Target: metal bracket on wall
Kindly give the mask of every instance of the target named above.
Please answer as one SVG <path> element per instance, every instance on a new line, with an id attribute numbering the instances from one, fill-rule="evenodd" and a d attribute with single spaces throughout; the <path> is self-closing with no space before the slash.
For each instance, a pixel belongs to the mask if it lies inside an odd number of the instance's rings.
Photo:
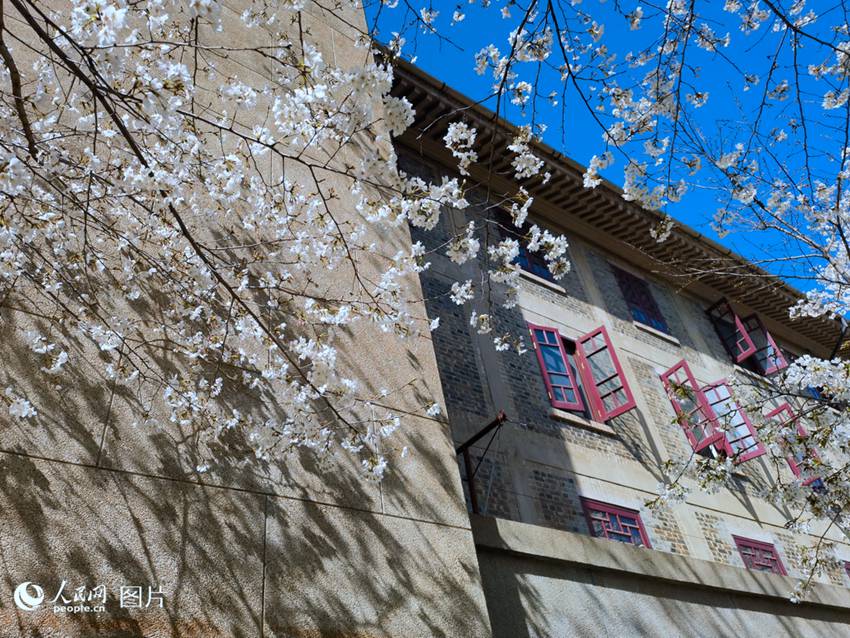
<path id="1" fill-rule="evenodd" d="M 456 454 L 463 456 L 464 465 L 469 492 L 472 512 L 478 514 L 479 510 L 474 480 L 476 474 L 500 428 L 507 421 L 507 417 L 504 412 L 500 410 L 495 419 L 463 443 L 456 448 Z M 483 453 L 474 469 L 473 468 L 469 451 L 472 445 L 484 437 L 491 432 L 493 433 Z"/>

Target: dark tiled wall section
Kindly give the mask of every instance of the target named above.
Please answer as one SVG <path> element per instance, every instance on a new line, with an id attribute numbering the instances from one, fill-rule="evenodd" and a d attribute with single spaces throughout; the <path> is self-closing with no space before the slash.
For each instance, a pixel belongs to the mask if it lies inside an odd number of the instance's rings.
<path id="1" fill-rule="evenodd" d="M 464 309 L 452 302 L 447 293 L 452 283 L 433 273 L 426 271 L 422 274 L 421 281 L 428 314 L 431 319 L 439 317 L 441 326 L 431 334 L 433 341 L 444 395 L 450 420 L 459 412 L 471 413 L 482 416 L 489 415 L 483 378 L 474 346 L 475 342 Z"/>

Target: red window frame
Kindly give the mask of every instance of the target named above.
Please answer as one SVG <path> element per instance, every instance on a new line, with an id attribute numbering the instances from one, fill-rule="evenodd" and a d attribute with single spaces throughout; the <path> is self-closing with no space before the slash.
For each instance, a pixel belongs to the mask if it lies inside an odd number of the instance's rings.
<path id="1" fill-rule="evenodd" d="M 623 297 L 627 304 L 634 320 L 668 334 L 670 333 L 669 327 L 653 295 L 648 283 L 643 279 L 612 264 L 611 267 Z"/>
<path id="2" fill-rule="evenodd" d="M 683 359 L 660 375 L 664 387 L 676 413 L 677 419 L 694 451 L 699 452 L 717 443 L 725 451 L 725 434 L 717 428 L 717 418 L 697 382 L 687 362 Z"/>
<path id="3" fill-rule="evenodd" d="M 556 329 L 529 323 L 528 326 L 549 399 L 552 406 L 560 409 L 584 411 L 585 407 L 579 390 L 579 386 L 572 371 L 563 342 L 563 338 Z M 548 370 L 541 346 L 550 347 L 557 346 L 565 372 Z M 554 382 L 550 376 L 553 372 L 567 378 L 572 386 Z M 541 344 L 537 331 L 543 332 L 546 339 L 546 343 Z M 556 398 L 558 391 L 563 396 L 563 400 Z M 572 393 L 574 400 L 570 401 L 567 393 Z M 554 343 L 547 339 L 550 337 L 554 337 Z"/>
<path id="4" fill-rule="evenodd" d="M 773 410 L 766 414 L 766 418 L 778 420 L 781 425 L 785 426 L 791 424 L 796 425 L 797 434 L 801 438 L 808 438 L 808 432 L 800 423 L 798 416 L 788 402 L 784 402 Z M 802 475 L 802 471 L 796 458 L 790 453 L 786 459 L 793 474 L 799 479 Z M 805 480 L 802 485 L 808 485 L 820 478 L 816 476 Z M 808 452 L 815 458 L 817 458 L 817 451 L 808 448 Z"/>
<path id="5" fill-rule="evenodd" d="M 753 356 L 757 367 L 763 375 L 769 375 L 787 367 L 788 363 L 784 355 L 769 332 L 765 328 L 758 315 L 753 314 L 741 320 L 756 348 Z"/>
<path id="6" fill-rule="evenodd" d="M 565 338 L 554 328 L 527 323 L 551 405 L 556 408 L 583 412 L 587 409 L 594 420 L 603 422 L 620 415 L 636 406 L 633 395 L 606 329 L 602 326 L 574 340 L 576 351 L 574 357 L 578 379 L 574 376 L 563 342 Z M 542 347 L 553 348 L 557 345 L 564 371 L 548 369 Z M 568 378 L 570 386 L 552 380 L 553 373 Z M 573 394 L 574 400 L 568 400 L 568 391 Z M 540 332 L 546 341 L 542 344 Z M 582 391 L 588 405 L 582 399 Z M 559 393 L 564 399 L 558 399 Z"/>
<path id="7" fill-rule="evenodd" d="M 724 431 L 726 452 L 728 456 L 734 457 L 736 464 L 742 463 L 765 453 L 766 449 L 759 439 L 755 427 L 747 414 L 739 405 L 725 380 L 720 380 L 704 387 L 702 391 L 717 419 L 717 427 Z M 728 416 L 729 424 L 724 422 Z"/>
<path id="8" fill-rule="evenodd" d="M 604 538 L 640 547 L 652 548 L 649 539 L 639 513 L 635 510 L 629 509 L 613 505 L 609 503 L 581 497 L 581 501 L 591 536 L 599 538 Z M 636 532 L 640 540 L 640 544 L 634 542 Z M 634 519 L 634 524 L 622 519 Z M 599 524 L 594 526 L 594 521 Z"/>
<path id="9" fill-rule="evenodd" d="M 730 303 L 724 298 L 708 308 L 706 312 L 712 322 L 719 337 L 725 348 L 735 362 L 740 363 L 756 352 L 756 347 L 741 319 L 734 311 Z M 734 329 L 732 333 L 727 333 L 730 328 Z"/>
<path id="10" fill-rule="evenodd" d="M 584 382 L 583 386 L 592 411 L 599 421 L 605 421 L 620 415 L 636 406 L 634 398 L 612 343 L 605 327 L 601 326 L 576 339 L 576 357 Z"/>
<path id="11" fill-rule="evenodd" d="M 733 536 L 736 546 L 743 561 L 747 568 L 756 571 L 768 571 L 777 574 L 788 575 L 776 549 L 773 544 L 737 536 Z"/>

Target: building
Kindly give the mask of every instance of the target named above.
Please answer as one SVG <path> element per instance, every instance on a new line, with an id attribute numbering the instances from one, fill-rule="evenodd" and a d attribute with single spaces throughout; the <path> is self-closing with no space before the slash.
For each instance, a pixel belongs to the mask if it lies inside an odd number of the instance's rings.
<path id="1" fill-rule="evenodd" d="M 523 270 L 518 305 L 510 310 L 498 304 L 463 310 L 446 295 L 453 281 L 480 281 L 484 258 L 460 266 L 438 254 L 428 254 L 433 265 L 420 275 L 429 315 L 441 320 L 432 337 L 466 496 L 493 636 L 512 637 L 611 635 L 695 636 L 846 635 L 850 614 L 850 543 L 831 531 L 837 562 L 818 578 L 809 603 L 794 605 L 788 599 L 801 571 L 801 549 L 819 538 L 794 535 L 783 527 L 789 517 L 760 496 L 772 476 L 754 416 L 748 415 L 725 380 L 735 374 L 758 387 L 762 379 L 785 367 L 790 357 L 808 352 L 828 358 L 842 334 L 834 321 L 789 321 L 787 309 L 801 294 L 696 232 L 679 226 L 665 243 L 655 242 L 649 231 L 661 217 L 625 202 L 610 183 L 589 191 L 582 186 L 583 168 L 541 144 L 535 151 L 547 164 L 527 188 L 535 199 L 529 216 L 537 223 L 569 238 L 572 271 L 556 283 L 540 258 L 522 248 L 517 262 Z M 396 92 L 413 102 L 418 119 L 397 144 L 402 170 L 431 178 L 458 173 L 442 141 L 449 120 L 462 119 L 478 129 L 479 158 L 497 157 L 491 170 L 471 168 L 471 179 L 500 193 L 512 192 L 510 155 L 503 152 L 513 134 L 510 126 L 420 70 L 405 64 L 398 70 Z M 712 495 L 695 489 L 682 505 L 649 509 L 645 504 L 656 496 L 665 461 L 719 450 L 736 455 L 734 487 Z M 511 221 L 480 193 L 472 191 L 466 211 L 452 210 L 436 232 L 412 232 L 427 248 L 438 246 L 475 219 L 481 233 L 510 234 Z M 491 313 L 492 334 L 524 336 L 528 352 L 497 351 L 491 335 L 480 335 L 470 324 L 471 311 Z M 773 401 L 758 418 L 792 416 L 791 406 Z M 709 410 L 732 425 L 727 433 L 712 430 L 704 414 Z M 701 277 L 676 275 L 684 264 L 705 266 Z M 791 458 L 781 471 L 791 480 L 799 470 Z"/>

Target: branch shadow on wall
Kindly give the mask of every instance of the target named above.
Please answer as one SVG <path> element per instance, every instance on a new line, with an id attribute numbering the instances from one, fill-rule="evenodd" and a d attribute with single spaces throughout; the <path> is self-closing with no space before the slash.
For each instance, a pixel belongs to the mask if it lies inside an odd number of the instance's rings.
<path id="1" fill-rule="evenodd" d="M 142 401 L 136 392 L 91 373 L 104 367 L 103 354 L 65 334 L 74 350 L 58 391 L 35 370 L 32 354 L 20 335 L 32 322 L 4 312 L 4 331 L 18 336 L 0 342 L 4 373 L 32 402 L 39 414 L 33 420 L 0 419 L 0 508 L 0 566 L 5 594 L 0 599 L 0 625 L 15 636 L 259 636 L 307 636 L 479 636 L 487 623 L 471 538 L 461 523 L 466 519 L 446 423 L 412 419 L 403 441 L 413 450 L 411 465 L 400 459 L 400 448 L 386 451 L 399 468 L 381 485 L 364 479 L 360 467 L 334 458 L 319 462 L 309 450 L 297 449 L 272 460 L 256 460 L 238 428 L 201 448 L 196 430 L 170 423 L 165 405 Z M 73 602 L 74 588 L 104 585 L 108 595 L 105 612 L 55 613 L 50 602 L 64 581 L 63 595 Z M 348 352 L 341 363 L 364 382 L 363 395 L 378 395 L 386 379 L 375 375 L 369 362 L 389 356 L 376 336 L 372 352 Z M 255 402 L 227 382 L 220 403 L 261 419 L 270 415 L 258 405 L 275 406 L 274 395 Z M 11 591 L 27 580 L 44 588 L 45 602 L 32 612 L 19 609 L 12 602 Z M 136 586 L 162 592 L 163 605 L 122 606 L 119 589 Z M 158 349 L 148 350 L 148 361 L 165 377 L 183 370 L 182 361 Z M 398 400 L 409 406 L 421 406 L 432 390 L 413 382 Z M 403 360 L 413 376 L 428 373 L 421 356 L 408 349 Z M 43 332 L 60 329 L 37 321 L 34 325 Z M 340 338 L 363 339 L 370 335 L 340 334 Z M 215 457 L 207 473 L 196 468 Z"/>
<path id="2" fill-rule="evenodd" d="M 495 638 L 535 638 L 561 636 L 598 636 L 601 631 L 607 635 L 652 636 L 668 635 L 689 636 L 721 636 L 744 635 L 754 627 L 760 627 L 760 635 L 801 635 L 840 636 L 844 634 L 848 619 L 846 611 L 803 604 L 793 605 L 786 600 L 758 596 L 649 578 L 624 571 L 589 568 L 579 564 L 514 555 L 496 550 L 483 549 L 481 562 L 482 576 L 491 585 L 489 599 L 501 603 L 490 607 Z M 605 558 L 606 545 L 600 540 L 595 551 L 606 561 L 617 560 L 613 551 Z M 715 564 L 715 569 L 730 569 Z"/>

